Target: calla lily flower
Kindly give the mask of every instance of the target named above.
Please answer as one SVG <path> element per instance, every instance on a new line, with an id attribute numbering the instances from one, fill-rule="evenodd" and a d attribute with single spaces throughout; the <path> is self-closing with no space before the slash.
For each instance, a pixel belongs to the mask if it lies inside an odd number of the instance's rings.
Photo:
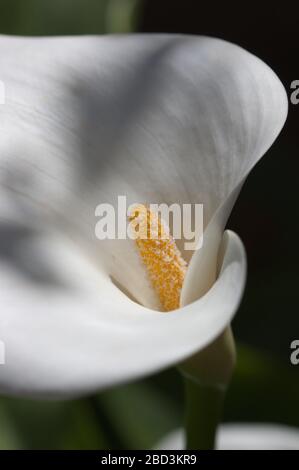
<path id="1" fill-rule="evenodd" d="M 270 423 L 229 423 L 220 425 L 217 435 L 217 450 L 299 450 L 299 430 L 288 426 Z M 158 450 L 179 450 L 184 449 L 184 434 L 183 430 L 178 429 L 164 437 L 154 448 Z"/>
<path id="2" fill-rule="evenodd" d="M 272 144 L 283 126 L 287 113 L 287 97 L 280 81 L 270 68 L 257 58 L 238 46 L 214 38 L 162 35 L 130 35 L 99 37 L 29 38 L 0 37 L 0 79 L 5 84 L 6 99 L 0 110 L 0 336 L 5 345 L 6 361 L 0 368 L 0 387 L 2 392 L 43 397 L 76 396 L 149 374 L 182 361 L 206 347 L 226 329 L 236 312 L 243 292 L 246 270 L 244 248 L 237 235 L 223 229 L 247 174 Z M 116 204 L 118 195 L 126 195 L 130 202 L 177 203 L 204 204 L 204 232 L 202 248 L 193 253 L 182 253 L 189 263 L 181 295 L 181 307 L 169 313 L 157 313 L 154 295 L 132 240 L 97 240 L 95 236 L 95 209 L 99 203 Z"/>

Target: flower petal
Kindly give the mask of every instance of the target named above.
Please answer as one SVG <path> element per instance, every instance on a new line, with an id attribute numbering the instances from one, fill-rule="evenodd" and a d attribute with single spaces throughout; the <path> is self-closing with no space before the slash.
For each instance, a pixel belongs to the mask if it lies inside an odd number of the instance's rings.
<path id="1" fill-rule="evenodd" d="M 238 237 L 231 232 L 226 232 L 223 245 L 223 258 L 219 277 L 208 293 L 199 300 L 179 310 L 164 315 L 147 309 L 133 302 L 124 294 L 80 252 L 80 248 L 72 242 L 62 238 L 55 233 L 38 233 L 29 228 L 2 224 L 1 231 L 5 246 L 2 242 L 0 281 L 1 287 L 1 338 L 6 348 L 6 364 L 0 366 L 0 387 L 2 392 L 47 397 L 73 396 L 92 391 L 154 372 L 182 360 L 194 352 L 204 347 L 222 332 L 236 311 L 241 297 L 245 279 L 245 257 L 243 247 Z"/>
<path id="2" fill-rule="evenodd" d="M 63 38 L 58 39 L 0 38 L 0 78 L 6 85 L 6 103 L 0 107 L 0 213 L 2 245 L 0 271 L 1 338 L 6 348 L 6 364 L 0 367 L 0 387 L 6 392 L 53 396 L 79 394 L 152 372 L 182 360 L 215 339 L 230 321 L 238 306 L 245 279 L 245 257 L 242 245 L 236 235 L 228 232 L 224 240 L 218 280 L 202 298 L 178 311 L 162 316 L 133 302 L 115 286 L 120 285 L 141 303 L 151 307 L 153 303 L 151 288 L 144 281 L 142 268 L 133 244 L 126 240 L 120 241 L 96 242 L 94 234 L 96 206 L 100 203 L 116 204 L 118 195 L 126 195 L 129 202 L 204 203 L 206 228 L 220 210 L 223 221 L 229 210 L 222 211 L 222 204 L 239 186 L 250 169 L 271 144 L 281 128 L 286 115 L 287 101 L 281 83 L 270 69 L 255 57 L 238 47 L 217 39 L 156 35 L 150 36 Z M 219 238 L 212 251 L 214 258 L 218 248 Z"/>
<path id="3" fill-rule="evenodd" d="M 21 38 L 1 37 L 0 42 L 0 78 L 6 85 L 6 104 L 0 108 L 0 181 L 2 185 L 0 197 L 10 198 L 21 212 L 71 230 L 73 237 L 84 239 L 85 245 L 91 245 L 95 259 L 142 304 L 153 307 L 154 301 L 151 288 L 145 283 L 141 265 L 133 243 L 95 243 L 94 230 L 96 205 L 107 202 L 116 205 L 118 195 L 127 195 L 128 202 L 183 203 L 203 203 L 206 227 L 217 210 L 272 143 L 282 127 L 287 111 L 287 98 L 281 83 L 268 66 L 239 47 L 218 39 L 199 37 L 156 35 L 135 35 L 128 36 L 53 38 Z M 222 232 L 217 239 L 216 253 Z"/>
<path id="4" fill-rule="evenodd" d="M 217 450 L 299 450 L 299 431 L 298 429 L 282 425 L 262 423 L 232 423 L 220 425 L 217 440 Z M 154 448 L 158 450 L 184 450 L 184 439 L 183 430 L 179 429 L 165 436 Z"/>

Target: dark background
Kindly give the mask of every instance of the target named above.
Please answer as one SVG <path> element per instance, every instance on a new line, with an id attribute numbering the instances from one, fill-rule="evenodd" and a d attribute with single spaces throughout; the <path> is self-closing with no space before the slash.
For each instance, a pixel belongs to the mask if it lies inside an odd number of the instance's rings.
<path id="1" fill-rule="evenodd" d="M 299 427 L 299 368 L 290 364 L 290 341 L 299 338 L 298 291 L 298 192 L 299 107 L 290 103 L 289 116 L 283 132 L 268 153 L 252 172 L 243 189 L 227 226 L 236 231 L 244 241 L 248 256 L 248 281 L 242 305 L 233 325 L 238 345 L 238 365 L 227 399 L 224 416 L 224 421 L 256 421 L 279 422 Z M 0 33 L 30 35 L 75 34 L 92 34 L 119 31 L 166 32 L 211 35 L 237 43 L 257 55 L 272 67 L 284 84 L 290 97 L 290 83 L 299 78 L 298 63 L 299 59 L 298 34 L 299 5 L 292 2 L 201 2 L 197 0 L 14 0 L 0 0 Z M 183 408 L 183 391 L 180 376 L 174 368 L 150 378 L 113 389 L 89 398 L 65 403 L 46 403 L 8 398 L 0 398 L 0 448 L 139 448 L 149 447 L 166 432 L 182 424 Z"/>

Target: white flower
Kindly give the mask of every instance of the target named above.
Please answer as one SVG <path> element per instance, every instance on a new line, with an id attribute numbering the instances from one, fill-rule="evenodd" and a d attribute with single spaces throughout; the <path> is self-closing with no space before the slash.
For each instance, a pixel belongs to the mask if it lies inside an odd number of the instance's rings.
<path id="1" fill-rule="evenodd" d="M 294 428 L 283 425 L 263 423 L 230 423 L 228 424 L 222 424 L 219 428 L 217 435 L 217 449 L 220 450 L 299 450 L 299 430 Z M 184 449 L 184 435 L 183 430 L 178 429 L 165 436 L 160 442 L 156 444 L 155 449 L 164 450 L 179 450 Z"/>
<path id="2" fill-rule="evenodd" d="M 227 327 L 238 307 L 245 280 L 245 255 L 240 239 L 231 232 L 226 232 L 219 255 L 219 249 L 226 221 L 245 178 L 255 164 L 271 145 L 283 126 L 287 112 L 287 98 L 279 79 L 263 62 L 241 48 L 218 39 L 199 37 L 156 35 L 54 38 L 26 38 L 0 37 L 0 79 L 5 84 L 6 100 L 0 108 L 0 339 L 5 343 L 6 363 L 0 367 L 0 387 L 3 392 L 39 396 L 70 396 L 92 391 L 147 374 L 181 361 L 210 343 Z M 94 237 L 95 209 L 100 202 L 115 203 L 117 196 L 125 194 L 131 202 L 200 203 L 204 205 L 205 229 L 203 247 L 192 258 L 183 288 L 181 309 L 165 314 L 153 311 L 153 292 L 147 283 L 134 244 L 127 240 L 98 242 Z M 123 291 L 138 300 L 139 304 L 132 301 Z"/>

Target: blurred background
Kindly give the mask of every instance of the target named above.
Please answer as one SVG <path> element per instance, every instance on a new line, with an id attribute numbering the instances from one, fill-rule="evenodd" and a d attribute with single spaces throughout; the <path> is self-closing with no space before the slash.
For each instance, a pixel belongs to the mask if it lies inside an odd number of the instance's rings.
<path id="1" fill-rule="evenodd" d="M 299 105 L 290 105 L 288 121 L 278 140 L 254 170 L 244 187 L 228 224 L 244 241 L 248 256 L 248 282 L 242 305 L 233 325 L 238 347 L 238 366 L 225 404 L 224 421 L 275 422 L 299 427 L 299 368 L 290 364 L 290 342 L 299 338 L 298 289 L 298 191 Z M 142 32 L 167 32 L 212 35 L 237 43 L 260 57 L 274 69 L 284 84 L 289 96 L 291 82 L 299 78 L 298 62 L 299 54 L 297 28 L 299 5 L 285 3 L 228 1 L 220 3 L 185 0 L 27 0 L 0 0 L 0 34 L 37 35 L 93 34 L 137 31 Z M 54 449 L 149 448 L 167 432 L 181 425 L 183 418 L 183 389 L 180 377 L 174 368 L 153 377 L 113 389 L 89 398 L 65 402 L 40 402 L 0 397 L 0 449 Z"/>

